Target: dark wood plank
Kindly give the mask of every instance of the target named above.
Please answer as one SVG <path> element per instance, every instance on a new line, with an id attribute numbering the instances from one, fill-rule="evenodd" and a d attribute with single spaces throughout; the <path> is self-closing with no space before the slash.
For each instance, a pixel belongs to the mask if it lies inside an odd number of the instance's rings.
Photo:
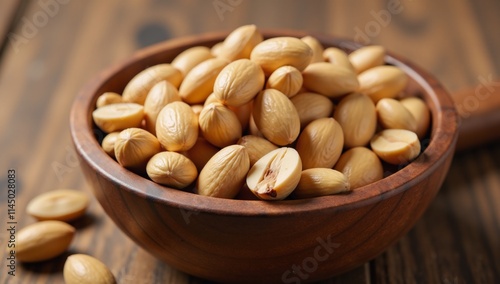
<path id="1" fill-rule="evenodd" d="M 230 30 L 244 24 L 255 23 L 261 28 L 290 28 L 362 39 L 365 33 L 369 43 L 383 44 L 393 51 L 413 59 L 422 67 L 430 71 L 452 92 L 468 87 L 475 88 L 481 84 L 479 76 L 499 78 L 500 63 L 496 51 L 500 49 L 500 41 L 496 36 L 498 2 L 493 0 L 471 1 L 418 1 L 400 0 L 402 11 L 392 15 L 386 26 L 375 15 L 388 11 L 388 1 L 264 1 L 244 1 L 224 12 L 218 11 L 212 1 L 111 1 L 72 1 L 59 5 L 56 13 L 26 42 L 20 42 L 16 50 L 12 44 L 5 45 L 0 68 L 0 93 L 2 100 L 0 123 L 2 157 L 0 161 L 2 189 L 7 168 L 16 168 L 18 187 L 16 219 L 20 228 L 35 221 L 23 211 L 27 203 L 36 194 L 56 188 L 75 188 L 90 194 L 90 189 L 80 172 L 70 140 L 67 119 L 74 94 L 93 76 L 105 67 L 124 59 L 141 47 L 169 38 L 217 30 Z M 500 281 L 500 173 L 500 147 L 493 144 L 488 147 L 462 153 L 456 157 L 444 186 L 424 216 L 409 233 L 375 260 L 353 271 L 320 283 L 470 283 L 494 283 Z M 70 251 L 92 254 L 107 264 L 121 283 L 206 283 L 159 262 L 121 233 L 105 214 L 98 203 L 93 200 L 86 218 L 75 223 L 79 230 Z M 61 270 L 66 254 L 54 261 L 27 265 L 17 264 L 17 276 L 13 278 L 5 273 L 5 258 L 0 259 L 0 283 L 62 283 Z M 4 0 L 0 5 L 0 36 L 5 42 L 9 24 L 20 2 Z M 29 20 L 43 10 L 38 1 L 30 1 L 21 17 Z M 11 32 L 22 35 L 24 24 L 20 20 Z M 4 207 L 6 197 L 2 193 L 0 201 Z M 4 231 L 0 236 L 4 241 L 7 236 Z M 5 224 L 3 214 L 0 221 Z"/>

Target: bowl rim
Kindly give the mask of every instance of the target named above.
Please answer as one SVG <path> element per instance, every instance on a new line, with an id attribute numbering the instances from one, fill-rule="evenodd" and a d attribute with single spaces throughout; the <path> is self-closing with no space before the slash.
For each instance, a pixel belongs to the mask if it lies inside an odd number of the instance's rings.
<path id="1" fill-rule="evenodd" d="M 426 92 L 425 97 L 431 102 L 432 124 L 431 138 L 426 148 L 417 159 L 398 171 L 378 181 L 356 189 L 348 194 L 333 195 L 294 200 L 273 201 L 228 199 L 208 197 L 159 185 L 122 167 L 104 152 L 95 137 L 94 128 L 91 118 L 91 112 L 94 108 L 98 90 L 119 72 L 134 64 L 139 60 L 157 55 L 165 50 L 220 41 L 230 32 L 221 31 L 181 37 L 167 40 L 139 50 L 133 53 L 131 57 L 103 70 L 83 87 L 77 95 L 72 105 L 69 122 L 72 141 L 81 162 L 87 163 L 93 170 L 124 190 L 153 202 L 170 206 L 184 211 L 201 212 L 219 215 L 242 216 L 276 216 L 297 213 L 307 214 L 320 210 L 342 211 L 369 205 L 384 200 L 409 189 L 429 176 L 448 156 L 453 154 L 458 134 L 459 117 L 451 97 L 441 84 L 430 74 L 406 59 L 389 51 L 386 56 L 386 63 L 401 67 Z M 363 45 L 348 39 L 322 34 L 287 29 L 271 30 L 259 29 L 265 38 L 280 36 L 302 37 L 308 35 L 315 37 L 327 47 L 334 46 L 349 50 L 357 49 Z"/>

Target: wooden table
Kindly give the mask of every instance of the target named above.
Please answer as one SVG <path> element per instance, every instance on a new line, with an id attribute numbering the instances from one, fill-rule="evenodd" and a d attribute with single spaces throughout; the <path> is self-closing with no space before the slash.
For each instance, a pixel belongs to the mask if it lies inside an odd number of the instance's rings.
<path id="1" fill-rule="evenodd" d="M 469 100 L 460 104 L 462 116 L 474 115 L 476 110 L 487 106 L 493 95 L 478 97 L 474 90 L 482 88 L 493 94 L 500 90 L 500 38 L 498 34 L 500 2 L 495 0 L 468 1 L 442 0 L 333 1 L 195 0 L 186 1 L 60 0 L 3 0 L 0 5 L 0 73 L 1 185 L 0 204 L 2 229 L 0 234 L 1 246 L 5 245 L 9 237 L 7 230 L 7 191 L 8 169 L 14 169 L 17 188 L 15 218 L 17 229 L 36 221 L 25 213 L 26 203 L 37 194 L 57 188 L 74 188 L 91 194 L 83 177 L 70 139 L 68 123 L 69 110 L 75 95 L 82 86 L 99 71 L 126 58 L 141 47 L 170 38 L 217 30 L 231 30 L 243 24 L 254 23 L 260 28 L 289 28 L 353 38 L 364 43 L 380 44 L 411 59 L 432 73 L 453 93 L 463 89 L 471 89 Z M 353 271 L 320 283 L 500 283 L 500 143 L 490 144 L 457 153 L 443 188 L 423 217 L 409 233 L 376 259 Z M 88 253 L 98 258 L 108 265 L 120 283 L 207 283 L 163 264 L 128 239 L 107 217 L 93 198 L 87 216 L 74 224 L 79 229 L 68 253 L 51 261 L 34 264 L 16 264 L 15 276 L 10 276 L 4 251 L 0 260 L 0 283 L 61 283 L 64 260 L 71 253 Z M 491 81 L 487 88 L 481 87 L 486 81 Z"/>

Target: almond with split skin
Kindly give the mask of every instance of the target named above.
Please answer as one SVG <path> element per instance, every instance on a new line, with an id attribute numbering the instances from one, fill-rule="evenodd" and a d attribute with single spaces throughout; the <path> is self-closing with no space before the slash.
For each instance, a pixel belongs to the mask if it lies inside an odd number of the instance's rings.
<path id="1" fill-rule="evenodd" d="M 294 105 L 298 113 L 300 121 L 301 129 L 305 127 L 312 121 L 317 119 L 331 116 L 334 109 L 334 104 L 330 99 L 325 96 L 315 93 L 307 92 L 305 93 L 301 93 L 291 98 L 291 101 Z"/>
<path id="2" fill-rule="evenodd" d="M 350 191 L 350 186 L 347 177 L 341 172 L 328 168 L 310 168 L 302 171 L 300 180 L 296 188 L 293 193 L 293 196 L 297 198 L 306 198 L 322 196 L 346 192 Z"/>
<path id="3" fill-rule="evenodd" d="M 152 156 L 161 151 L 161 146 L 159 141 L 154 135 L 143 129 L 137 128 L 130 128 L 120 132 L 115 142 L 115 157 L 119 164 L 126 168 L 136 171 L 142 172 L 145 168 L 147 163 Z"/>
<path id="4" fill-rule="evenodd" d="M 375 153 L 366 147 L 354 147 L 344 152 L 339 159 L 334 168 L 334 169 L 343 173 L 348 179 L 351 189 L 355 189 L 379 180 L 383 178 L 383 167 L 381 161 Z"/>
<path id="5" fill-rule="evenodd" d="M 272 151 L 265 155 L 254 164 L 248 173 L 246 181 L 248 187 L 258 198 L 265 200 L 280 200 L 284 199 L 290 195 L 296 187 L 299 182 L 302 169 L 302 165 L 300 157 L 297 151 L 293 148 L 283 147 Z"/>
<path id="6" fill-rule="evenodd" d="M 413 132 L 402 129 L 386 129 L 376 134 L 371 140 L 370 144 L 372 149 L 382 160 L 395 165 L 405 164 L 413 160 L 420 154 L 421 146 L 417 135 Z"/>
<path id="7" fill-rule="evenodd" d="M 198 137 L 198 119 L 189 105 L 183 102 L 173 102 L 166 105 L 160 112 L 157 118 L 156 127 L 156 135 L 159 141 L 164 148 L 169 151 L 185 151 L 190 149 L 195 144 Z"/>
<path id="8" fill-rule="evenodd" d="M 301 71 L 307 67 L 311 61 L 313 56 L 313 51 L 306 43 L 297 38 L 291 37 L 275 37 L 263 41 L 254 48 L 251 53 L 250 59 L 260 65 L 266 75 L 270 75 L 277 69 L 282 66 L 289 65 L 294 67 Z"/>
<path id="9" fill-rule="evenodd" d="M 288 97 L 292 97 L 296 95 L 302 87 L 303 81 L 302 75 L 300 71 L 294 67 L 290 66 L 282 66 L 273 72 L 268 79 L 266 84 L 266 88 L 271 89 L 275 89 L 280 91 Z"/>
<path id="10" fill-rule="evenodd" d="M 123 97 L 123 101 L 143 105 L 147 95 L 153 86 L 157 83 L 164 80 L 168 81 L 176 87 L 178 88 L 183 78 L 183 76 L 181 72 L 170 64 L 159 64 L 150 67 L 140 72 L 129 81 L 124 90 L 122 95 Z"/>
<path id="11" fill-rule="evenodd" d="M 154 181 L 160 184 L 175 188 L 182 189 L 194 182 L 198 174 L 195 164 L 183 155 L 175 152 L 164 151 L 156 154 L 148 161 L 146 169 L 147 175 Z"/>
<path id="12" fill-rule="evenodd" d="M 303 169 L 323 167 L 326 168 L 332 168 L 335 164 L 341 155 L 344 142 L 344 138 L 341 126 L 336 120 L 330 117 L 331 118 L 321 118 L 313 121 L 304 128 L 297 141 L 296 148 L 301 158 Z"/>
<path id="13" fill-rule="evenodd" d="M 113 92 L 106 92 L 101 95 L 98 98 L 96 102 L 96 107 L 98 108 L 107 105 L 112 104 L 119 103 L 123 102 L 122 96 L 120 94 Z"/>
<path id="14" fill-rule="evenodd" d="M 115 284 L 116 281 L 112 273 L 106 265 L 99 260 L 91 256 L 83 254 L 73 254 L 67 258 L 64 265 L 63 272 L 64 280 L 66 284 Z"/>
<path id="15" fill-rule="evenodd" d="M 362 47 L 350 53 L 348 57 L 354 69 L 358 74 L 363 72 L 371 68 L 385 64 L 385 56 L 386 52 L 384 47 L 377 45 L 368 46 Z"/>
<path id="16" fill-rule="evenodd" d="M 379 122 L 384 128 L 389 129 L 405 129 L 416 133 L 417 127 L 417 122 L 414 117 L 407 108 L 404 107 L 399 101 L 394 99 L 384 98 L 379 101 L 376 105 L 376 110 Z"/>
<path id="17" fill-rule="evenodd" d="M 87 195 L 79 191 L 67 189 L 60 189 L 43 193 L 32 199 L 28 204 L 26 209 L 28 214 L 29 214 L 38 220 L 48 220 L 71 221 L 81 217 L 85 212 L 89 204 L 89 199 Z"/>
<path id="18" fill-rule="evenodd" d="M 326 49 L 325 49 L 323 53 L 323 57 L 324 57 L 326 61 L 336 66 L 344 67 L 345 68 L 354 72 L 356 71 L 350 61 L 346 52 L 339 48 L 334 47 L 330 47 Z"/>
<path id="19" fill-rule="evenodd" d="M 215 97 L 225 105 L 237 107 L 246 104 L 252 100 L 259 91 L 261 91 L 264 84 L 265 77 L 263 72 L 259 65 L 248 59 L 240 59 L 230 63 L 221 70 L 217 77 L 213 86 L 213 92 Z"/>
<path id="20" fill-rule="evenodd" d="M 359 93 L 353 93 L 343 98 L 338 104 L 333 117 L 338 121 L 342 128 L 344 136 L 344 145 L 346 148 L 350 148 L 358 146 L 364 146 L 368 144 L 371 138 L 375 133 L 377 125 L 377 115 L 375 106 L 372 100 L 366 95 Z"/>
<path id="21" fill-rule="evenodd" d="M 36 262 L 51 259 L 61 254 L 67 250 L 75 234 L 75 228 L 65 222 L 52 220 L 42 221 L 27 226 L 18 231 L 16 237 L 16 257 L 18 261 L 25 262 Z"/>
<path id="22" fill-rule="evenodd" d="M 213 145 L 221 148 L 235 143 L 241 137 L 242 133 L 241 125 L 236 114 L 223 104 L 219 103 L 212 103 L 204 107 L 199 117 L 199 125 L 202 136 Z"/>
<path id="23" fill-rule="evenodd" d="M 400 99 L 400 103 L 412 114 L 416 121 L 417 126 L 415 132 L 419 138 L 419 139 L 423 139 L 427 133 L 430 126 L 430 113 L 429 109 L 423 100 L 417 97 L 409 97 L 401 100 Z"/>
<path id="24" fill-rule="evenodd" d="M 219 46 L 218 50 L 214 51 L 215 47 L 214 45 L 213 52 L 219 57 L 221 57 L 231 61 L 244 58 L 249 58 L 252 51 L 256 45 L 263 41 L 263 37 L 255 25 L 244 25 L 232 31 Z"/>
<path id="25" fill-rule="evenodd" d="M 156 121 L 159 113 L 164 106 L 172 102 L 177 101 L 181 101 L 177 88 L 167 81 L 162 81 L 153 86 L 153 87 L 148 94 L 144 103 L 144 112 L 145 128 L 154 135 L 156 132 Z"/>
<path id="26" fill-rule="evenodd" d="M 252 135 L 245 135 L 239 139 L 237 144 L 241 145 L 245 147 L 249 156 L 250 161 L 250 165 L 253 166 L 257 160 L 258 160 L 268 153 L 279 148 L 264 138 Z"/>
<path id="27" fill-rule="evenodd" d="M 231 145 L 222 149 L 213 156 L 207 163 L 200 173 L 198 178 L 197 187 L 197 191 L 200 195 L 223 198 L 234 198 L 238 193 L 240 189 L 243 185 L 250 166 L 248 154 L 244 146 L 238 145 Z"/>
<path id="28" fill-rule="evenodd" d="M 210 48 L 203 46 L 196 46 L 187 49 L 180 53 L 172 60 L 171 65 L 180 71 L 185 77 L 189 72 L 193 68 L 200 63 L 208 59 L 213 58 Z"/>
<path id="29" fill-rule="evenodd" d="M 324 62 L 323 56 L 324 48 L 322 44 L 314 37 L 310 36 L 306 36 L 301 38 L 301 40 L 307 44 L 311 49 L 313 51 L 313 55 L 310 63 L 320 62 Z"/>
<path id="30" fill-rule="evenodd" d="M 212 93 L 214 84 L 219 72 L 230 62 L 221 58 L 211 58 L 202 62 L 190 70 L 186 75 L 179 88 L 179 93 L 183 101 L 190 104 L 199 104 L 204 102 L 208 96 Z"/>
<path id="31" fill-rule="evenodd" d="M 253 117 L 257 127 L 268 140 L 277 145 L 282 146 L 287 145 L 295 141 L 299 134 L 300 130 L 300 119 L 294 105 L 286 95 L 275 89 L 267 89 L 259 93 L 259 94 L 255 99 L 253 105 Z"/>
<path id="32" fill-rule="evenodd" d="M 112 104 L 100 107 L 93 111 L 92 116 L 95 124 L 102 130 L 107 133 L 118 131 L 128 128 L 134 127 L 138 127 L 141 125 L 144 115 L 144 110 L 143 106 L 135 103 L 118 103 L 116 104 Z"/>
<path id="33" fill-rule="evenodd" d="M 326 62 L 311 63 L 302 73 L 303 77 L 303 84 L 305 88 L 312 91 L 326 96 L 332 98 L 340 97 L 341 96 L 357 90 L 359 86 L 358 80 L 356 74 L 352 71 L 346 68 Z"/>
<path id="34" fill-rule="evenodd" d="M 366 94 L 376 103 L 383 98 L 395 98 L 406 87 L 408 80 L 408 76 L 399 68 L 394 66 L 385 65 L 381 66 L 377 66 L 369 69 L 363 72 L 358 75 L 359 87 L 359 92 Z"/>

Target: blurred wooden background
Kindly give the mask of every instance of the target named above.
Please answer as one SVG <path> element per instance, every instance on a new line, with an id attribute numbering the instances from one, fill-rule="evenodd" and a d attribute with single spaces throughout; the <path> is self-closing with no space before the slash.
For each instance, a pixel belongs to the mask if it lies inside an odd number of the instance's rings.
<path id="1" fill-rule="evenodd" d="M 297 29 L 355 39 L 363 43 L 381 44 L 396 53 L 406 56 L 435 75 L 451 93 L 467 89 L 471 90 L 470 105 L 461 104 L 463 117 L 472 114 L 477 108 L 488 104 L 488 98 L 474 96 L 474 91 L 488 81 L 491 94 L 500 90 L 500 39 L 498 35 L 500 0 L 386 0 L 340 1 L 190 0 L 127 0 L 3 0 L 0 4 L 0 127 L 1 131 L 0 190 L 1 231 L 0 242 L 3 248 L 9 236 L 6 230 L 7 194 L 7 170 L 16 170 L 17 189 L 15 217 L 19 228 L 34 222 L 24 209 L 28 201 L 38 193 L 58 188 L 75 188 L 91 194 L 79 168 L 69 135 L 68 118 L 71 104 L 77 91 L 99 71 L 130 56 L 137 49 L 166 39 L 211 31 L 230 30 L 244 24 L 254 23 L 260 28 L 278 28 Z M 457 154 L 445 184 L 425 215 L 407 235 L 376 259 L 353 271 L 320 283 L 500 283 L 500 146 L 497 142 Z M 203 280 L 187 275 L 159 262 L 122 234 L 93 199 L 87 216 L 74 224 L 79 230 L 69 252 L 53 261 L 27 265 L 17 264 L 15 277 L 9 275 L 4 251 L 0 260 L 0 283 L 62 283 L 62 264 L 69 253 L 87 253 L 99 258 L 111 268 L 119 283 L 207 283 Z"/>

